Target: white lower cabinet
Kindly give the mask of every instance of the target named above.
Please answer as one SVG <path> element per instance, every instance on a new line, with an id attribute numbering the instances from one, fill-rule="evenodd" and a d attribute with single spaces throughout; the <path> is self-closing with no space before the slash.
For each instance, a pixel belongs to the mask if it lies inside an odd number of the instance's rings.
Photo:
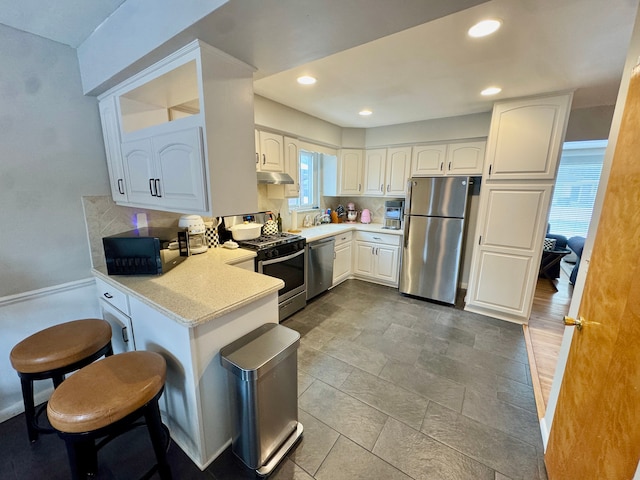
<path id="1" fill-rule="evenodd" d="M 128 296 L 100 279 L 96 279 L 96 288 L 98 295 L 102 318 L 110 324 L 112 329 L 112 345 L 114 354 L 135 350 L 135 341 L 129 307 Z"/>
<path id="2" fill-rule="evenodd" d="M 335 286 L 349 278 L 352 272 L 351 263 L 352 265 L 352 232 L 346 232 L 335 237 L 334 255 L 333 276 L 332 286 Z"/>
<path id="3" fill-rule="evenodd" d="M 379 234 L 368 232 L 356 232 L 354 252 L 353 272 L 354 276 L 387 285 L 398 286 L 399 268 L 400 244 L 400 236 L 385 234 Z"/>

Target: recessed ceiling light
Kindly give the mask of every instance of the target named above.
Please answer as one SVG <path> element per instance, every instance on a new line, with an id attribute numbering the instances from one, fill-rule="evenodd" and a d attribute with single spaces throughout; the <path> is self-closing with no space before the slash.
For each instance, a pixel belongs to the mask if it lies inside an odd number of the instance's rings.
<path id="1" fill-rule="evenodd" d="M 359 115 L 364 116 L 368 116 L 372 115 L 373 112 L 371 110 L 367 109 L 364 109 L 359 112 Z"/>
<path id="2" fill-rule="evenodd" d="M 496 86 L 492 87 L 489 87 L 481 91 L 481 95 L 486 96 L 496 95 L 497 94 L 501 92 L 503 90 L 499 87 L 494 87 Z"/>
<path id="3" fill-rule="evenodd" d="M 317 80 L 314 77 L 305 75 L 306 76 L 301 76 L 297 78 L 297 82 L 300 84 L 305 85 L 310 85 L 315 84 Z"/>
<path id="4" fill-rule="evenodd" d="M 480 22 L 471 27 L 468 31 L 468 35 L 475 38 L 482 37 L 492 34 L 500 28 L 502 23 L 500 20 L 494 19 L 488 19 Z"/>

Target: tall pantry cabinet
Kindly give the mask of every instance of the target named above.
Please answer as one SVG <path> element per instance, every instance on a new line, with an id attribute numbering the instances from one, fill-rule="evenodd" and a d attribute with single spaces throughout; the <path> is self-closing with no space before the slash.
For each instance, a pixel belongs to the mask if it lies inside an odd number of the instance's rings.
<path id="1" fill-rule="evenodd" d="M 253 105 L 253 68 L 197 39 L 179 50 L 98 97 L 113 201 L 121 205 L 175 212 L 222 216 L 257 210 L 257 189 L 253 148 L 254 130 Z"/>
<path id="2" fill-rule="evenodd" d="M 531 310 L 553 188 L 573 95 L 569 93 L 512 101 L 499 102 L 494 105 L 487 147 L 473 256 L 466 302 L 466 310 L 520 323 L 527 323 Z"/>

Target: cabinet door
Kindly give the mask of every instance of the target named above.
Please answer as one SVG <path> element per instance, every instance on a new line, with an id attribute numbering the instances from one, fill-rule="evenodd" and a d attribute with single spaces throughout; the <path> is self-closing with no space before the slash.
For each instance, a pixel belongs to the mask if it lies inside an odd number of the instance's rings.
<path id="1" fill-rule="evenodd" d="M 354 273 L 364 276 L 373 277 L 375 276 L 375 262 L 374 251 L 375 245 L 370 243 L 360 242 L 356 242 L 354 253 L 355 254 L 354 263 Z"/>
<path id="2" fill-rule="evenodd" d="M 121 143 L 120 133 L 118 121 L 118 115 L 115 96 L 111 96 L 100 101 L 99 106 L 104 142 L 112 197 L 115 202 L 126 202 L 127 198 L 122 160 Z"/>
<path id="3" fill-rule="evenodd" d="M 365 150 L 364 173 L 364 180 L 363 195 L 374 196 L 380 196 L 384 195 L 385 187 L 385 170 L 387 149 L 384 149 Z"/>
<path id="4" fill-rule="evenodd" d="M 487 159 L 485 169 L 485 177 L 490 180 L 525 180 L 544 179 L 551 180 L 555 178 L 557 164 L 566 128 L 572 96 L 572 94 L 537 98 L 525 100 L 496 103 L 493 111 L 487 149 Z"/>
<path id="5" fill-rule="evenodd" d="M 402 147 L 398 148 L 390 148 L 387 152 L 386 177 L 386 181 L 385 196 L 396 196 L 406 196 L 407 182 L 410 175 L 411 155 L 411 147 Z"/>
<path id="6" fill-rule="evenodd" d="M 333 280 L 332 285 L 334 286 L 348 278 L 351 273 L 351 262 L 352 258 L 351 251 L 351 242 L 347 242 L 335 247 L 335 251 L 333 273 Z"/>
<path id="7" fill-rule="evenodd" d="M 108 322 L 112 329 L 112 341 L 113 353 L 116 354 L 135 350 L 135 341 L 131 318 L 108 303 L 101 299 L 99 302 L 102 314 L 102 318 Z"/>
<path id="8" fill-rule="evenodd" d="M 393 247 L 381 245 L 375 246 L 375 251 L 376 277 L 380 280 L 388 283 L 392 283 L 396 284 L 398 281 L 399 272 L 398 265 L 398 259 L 399 247 Z"/>
<path id="9" fill-rule="evenodd" d="M 191 129 L 154 136 L 152 140 L 157 164 L 156 168 L 158 184 L 156 193 L 161 204 L 176 210 L 191 211 L 201 211 L 206 210 L 206 196 L 204 160 L 200 128 L 196 127 Z"/>
<path id="10" fill-rule="evenodd" d="M 283 136 L 269 132 L 259 131 L 260 143 L 260 157 L 259 168 L 261 171 L 274 172 L 284 172 L 284 161 Z"/>
<path id="11" fill-rule="evenodd" d="M 444 175 L 444 164 L 447 145 L 417 145 L 412 147 L 411 174 L 413 176 L 433 176 Z"/>
<path id="12" fill-rule="evenodd" d="M 477 225 L 477 237 L 472 266 L 466 309 L 477 313 L 481 313 L 520 323 L 526 323 L 530 313 L 539 267 L 548 209 L 553 186 L 549 184 L 537 184 L 497 185 L 484 184 Z"/>
<path id="13" fill-rule="evenodd" d="M 446 157 L 446 171 L 448 175 L 482 175 L 485 152 L 485 142 L 466 142 L 448 145 Z"/>
<path id="14" fill-rule="evenodd" d="M 284 184 L 284 196 L 288 198 L 294 198 L 298 197 L 300 192 L 299 177 L 299 147 L 298 140 L 284 136 L 284 171 L 290 175 L 294 181 L 294 184 Z"/>
<path id="15" fill-rule="evenodd" d="M 157 205 L 158 201 L 156 194 L 155 183 L 155 172 L 153 155 L 151 141 L 150 139 L 142 139 L 123 143 L 121 147 L 124 177 L 124 182 L 128 200 L 131 203 L 146 205 Z"/>
<path id="16" fill-rule="evenodd" d="M 362 188 L 362 177 L 363 163 L 362 150 L 349 149 L 341 150 L 340 157 L 340 194 L 345 195 L 360 195 Z"/>

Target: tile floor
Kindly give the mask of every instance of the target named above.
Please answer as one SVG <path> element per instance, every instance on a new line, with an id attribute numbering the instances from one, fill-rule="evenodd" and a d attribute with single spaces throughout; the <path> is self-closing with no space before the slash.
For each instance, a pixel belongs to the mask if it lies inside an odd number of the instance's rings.
<path id="1" fill-rule="evenodd" d="M 299 419 L 304 426 L 304 437 L 270 477 L 275 480 L 408 479 L 496 479 L 546 479 L 541 441 L 522 331 L 520 326 L 399 295 L 397 290 L 351 279 L 319 297 L 282 324 L 302 333 L 298 354 L 299 376 Z M 27 444 L 23 415 L 0 424 L 0 436 L 3 446 L 0 456 L 0 479 L 69 479 L 65 448 L 55 435 L 44 436 L 33 446 Z M 143 429 L 138 429 L 108 445 L 100 454 L 101 470 L 95 479 L 138 478 L 153 458 Z M 255 476 L 227 450 L 204 472 L 200 472 L 173 443 L 169 452 L 174 479 L 254 480 Z"/>

